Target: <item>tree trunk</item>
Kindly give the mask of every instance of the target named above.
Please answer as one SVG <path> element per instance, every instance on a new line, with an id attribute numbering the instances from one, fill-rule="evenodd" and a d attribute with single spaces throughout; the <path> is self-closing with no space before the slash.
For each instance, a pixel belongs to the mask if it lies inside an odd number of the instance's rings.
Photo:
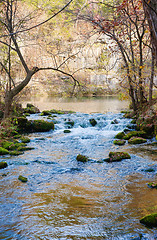
<path id="1" fill-rule="evenodd" d="M 153 0 L 147 1 L 148 0 L 143 0 L 143 4 L 144 10 L 146 14 L 149 26 L 151 38 L 152 47 L 154 56 L 156 60 L 156 66 L 157 64 L 157 0 Z"/>
<path id="2" fill-rule="evenodd" d="M 4 119 L 9 117 L 11 109 L 12 102 L 13 100 L 13 96 L 11 92 L 12 91 L 7 91 L 5 95 L 5 104 L 4 115 L 3 119 L 4 117 Z"/>
<path id="3" fill-rule="evenodd" d="M 152 102 L 153 88 L 154 74 L 154 66 L 155 60 L 154 62 L 155 58 L 152 50 L 152 61 L 151 65 L 152 63 L 151 68 L 151 75 L 150 79 L 149 92 L 149 103 L 151 106 Z"/>

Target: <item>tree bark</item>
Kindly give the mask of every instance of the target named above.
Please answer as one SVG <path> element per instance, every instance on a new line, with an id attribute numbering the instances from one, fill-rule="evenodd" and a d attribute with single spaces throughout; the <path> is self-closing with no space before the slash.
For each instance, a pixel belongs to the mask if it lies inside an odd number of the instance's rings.
<path id="1" fill-rule="evenodd" d="M 153 55 L 154 55 L 156 62 L 156 66 L 157 64 L 157 0 L 153 0 L 147 1 L 148 0 L 143 0 L 143 5 L 145 13 L 146 14 L 149 26 L 151 38 L 152 47 L 153 51 Z"/>

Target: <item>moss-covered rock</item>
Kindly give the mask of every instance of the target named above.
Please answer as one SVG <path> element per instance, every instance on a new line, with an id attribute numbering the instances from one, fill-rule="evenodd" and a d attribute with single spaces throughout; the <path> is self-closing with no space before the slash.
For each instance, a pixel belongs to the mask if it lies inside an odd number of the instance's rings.
<path id="1" fill-rule="evenodd" d="M 111 121 L 111 124 L 118 124 L 118 120 L 117 119 L 113 119 L 115 120 Z"/>
<path id="2" fill-rule="evenodd" d="M 66 129 L 65 128 L 64 133 L 70 133 L 72 132 L 68 129 Z"/>
<path id="3" fill-rule="evenodd" d="M 14 145 L 14 143 L 9 141 L 2 141 L 1 144 L 2 147 L 8 150 L 10 149 L 10 147 Z"/>
<path id="4" fill-rule="evenodd" d="M 144 224 L 146 227 L 151 227 L 149 228 L 156 227 L 157 227 L 157 213 L 155 213 L 148 215 L 143 217 L 143 218 L 140 219 L 140 223 Z"/>
<path id="5" fill-rule="evenodd" d="M 109 158 L 105 159 L 104 160 L 104 161 L 109 162 L 115 162 L 120 161 L 124 159 L 130 159 L 131 157 L 128 153 L 124 152 L 110 152 L 109 154 Z"/>
<path id="6" fill-rule="evenodd" d="M 33 150 L 35 148 L 33 147 L 25 147 L 21 146 L 17 148 L 17 151 L 24 151 Z"/>
<path id="7" fill-rule="evenodd" d="M 31 128 L 33 132 L 46 132 L 52 130 L 54 130 L 54 123 L 52 122 L 50 122 L 42 120 L 34 120 L 32 121 L 31 122 Z"/>
<path id="8" fill-rule="evenodd" d="M 124 132 L 120 132 L 114 137 L 118 139 L 123 139 L 125 135 L 125 133 Z"/>
<path id="9" fill-rule="evenodd" d="M 74 121 L 70 119 L 69 119 L 64 123 L 70 127 L 73 127 L 74 125 Z"/>
<path id="10" fill-rule="evenodd" d="M 0 162 L 0 169 L 6 168 L 8 166 L 7 162 Z"/>
<path id="11" fill-rule="evenodd" d="M 20 139 L 22 143 L 29 143 L 30 141 L 31 140 L 27 137 L 21 137 Z"/>
<path id="12" fill-rule="evenodd" d="M 152 188 L 156 188 L 157 190 L 157 183 L 151 182 L 152 183 L 148 183 L 148 186 Z"/>
<path id="13" fill-rule="evenodd" d="M 6 149 L 2 147 L 0 147 L 0 155 L 5 155 L 9 154 L 9 151 Z"/>
<path id="14" fill-rule="evenodd" d="M 137 126 L 138 129 L 143 130 L 149 135 L 151 135 L 155 134 L 155 130 L 157 123 L 157 112 L 154 110 L 150 108 L 148 109 L 144 112 L 141 113 L 138 118 L 136 122 Z"/>
<path id="15" fill-rule="evenodd" d="M 20 147 L 25 147 L 26 145 L 26 143 L 20 143 L 18 142 L 16 143 L 12 145 L 11 145 L 9 149 L 12 150 L 16 150 Z"/>
<path id="16" fill-rule="evenodd" d="M 143 138 L 139 137 L 133 137 L 129 139 L 128 142 L 130 144 L 139 144 L 147 142 L 147 140 Z"/>
<path id="17" fill-rule="evenodd" d="M 42 111 L 40 115 L 43 116 L 51 116 L 52 112 L 51 114 L 51 111 L 47 110 L 43 110 L 45 111 Z"/>
<path id="18" fill-rule="evenodd" d="M 16 156 L 21 155 L 24 153 L 21 151 L 13 150 L 15 151 L 11 151 L 8 153 L 12 156 Z"/>
<path id="19" fill-rule="evenodd" d="M 40 110 L 36 107 L 33 105 L 28 103 L 26 108 L 23 109 L 23 112 L 26 113 L 33 114 L 40 113 Z"/>
<path id="20" fill-rule="evenodd" d="M 132 137 L 146 137 L 146 135 L 147 135 L 145 131 L 130 131 L 130 132 L 126 134 L 123 138 L 123 139 L 128 140 Z"/>
<path id="21" fill-rule="evenodd" d="M 119 145 L 120 146 L 125 144 L 127 142 L 124 140 L 115 140 L 112 142 L 116 145 Z"/>
<path id="22" fill-rule="evenodd" d="M 125 113 L 123 112 L 124 113 L 123 117 L 128 118 L 133 118 L 134 116 L 134 112 L 130 110 L 131 111 L 125 111 Z"/>
<path id="23" fill-rule="evenodd" d="M 146 172 L 154 172 L 156 171 L 152 168 L 148 168 L 148 169 L 143 170 Z"/>
<path id="24" fill-rule="evenodd" d="M 78 155 L 77 155 L 76 159 L 77 161 L 86 162 L 89 160 L 88 157 L 80 154 Z"/>
<path id="25" fill-rule="evenodd" d="M 90 124 L 94 127 L 97 123 L 97 121 L 93 118 L 91 119 L 89 119 Z"/>
<path id="26" fill-rule="evenodd" d="M 29 180 L 27 178 L 22 176 L 21 174 L 18 178 L 21 182 L 27 182 Z"/>

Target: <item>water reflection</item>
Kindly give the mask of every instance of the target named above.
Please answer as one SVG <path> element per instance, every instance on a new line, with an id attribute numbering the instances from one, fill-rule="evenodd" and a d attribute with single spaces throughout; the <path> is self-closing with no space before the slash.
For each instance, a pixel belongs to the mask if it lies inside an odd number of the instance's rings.
<path id="1" fill-rule="evenodd" d="M 102 113 L 112 112 L 117 113 L 124 109 L 127 109 L 129 105 L 129 102 L 125 100 L 126 101 L 121 101 L 117 98 L 119 97 L 109 96 L 105 96 L 107 97 L 93 98 L 84 98 L 80 99 L 76 98 L 66 98 L 68 99 L 62 98 L 47 98 L 43 97 L 39 98 L 34 98 L 24 101 L 23 102 L 23 106 L 26 106 L 27 103 L 31 103 L 38 107 L 41 110 L 39 111 L 54 109 L 67 110 L 71 110 L 76 112 L 89 113 L 97 112 Z"/>

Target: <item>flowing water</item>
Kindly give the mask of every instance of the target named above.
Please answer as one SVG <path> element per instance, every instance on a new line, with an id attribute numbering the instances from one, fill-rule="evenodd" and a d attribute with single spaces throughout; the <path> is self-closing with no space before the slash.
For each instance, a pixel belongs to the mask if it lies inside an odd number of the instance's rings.
<path id="1" fill-rule="evenodd" d="M 79 110 L 79 103 L 76 114 L 55 115 L 55 130 L 47 133 L 37 133 L 29 134 L 31 141 L 28 145 L 34 147 L 34 150 L 25 152 L 24 155 L 8 157 L 10 156 L 1 157 L 0 160 L 5 160 L 8 164 L 8 168 L 0 170 L 0 239 L 21 239 L 25 240 L 29 239 L 78 240 L 94 240 L 111 239 L 115 240 L 132 239 L 146 239 L 153 240 L 157 239 L 157 234 L 156 229 L 149 229 L 139 223 L 139 219 L 145 215 L 150 213 L 157 212 L 157 190 L 148 188 L 147 184 L 148 182 L 157 180 L 157 168 L 156 155 L 151 153 L 146 145 L 140 145 L 140 150 L 136 147 L 131 147 L 127 144 L 121 148 L 113 144 L 114 136 L 125 128 L 130 123 L 130 119 L 125 119 L 120 112 L 120 106 L 116 109 L 115 104 L 111 113 L 104 108 L 104 113 L 84 113 Z M 103 159 L 108 157 L 109 151 L 121 151 L 125 150 L 131 154 L 131 159 L 124 160 L 120 162 L 110 163 L 102 162 Z M 79 153 L 89 157 L 89 161 L 85 163 L 77 162 L 76 157 Z M 71 133 L 64 133 L 64 130 L 68 128 L 66 121 L 73 120 L 75 124 L 71 129 Z M 17 179 L 20 174 L 28 178 L 28 183 L 23 183 Z M 92 118 L 96 119 L 97 125 L 93 128 L 88 121 Z M 47 119 L 36 114 L 30 116 L 29 119 Z M 145 172 L 149 168 L 153 168 L 155 172 Z M 110 124 L 115 118 L 118 124 Z M 120 101 L 121 108 L 125 107 Z M 95 107 L 94 112 L 98 112 Z M 84 103 L 86 109 L 86 102 Z"/>

